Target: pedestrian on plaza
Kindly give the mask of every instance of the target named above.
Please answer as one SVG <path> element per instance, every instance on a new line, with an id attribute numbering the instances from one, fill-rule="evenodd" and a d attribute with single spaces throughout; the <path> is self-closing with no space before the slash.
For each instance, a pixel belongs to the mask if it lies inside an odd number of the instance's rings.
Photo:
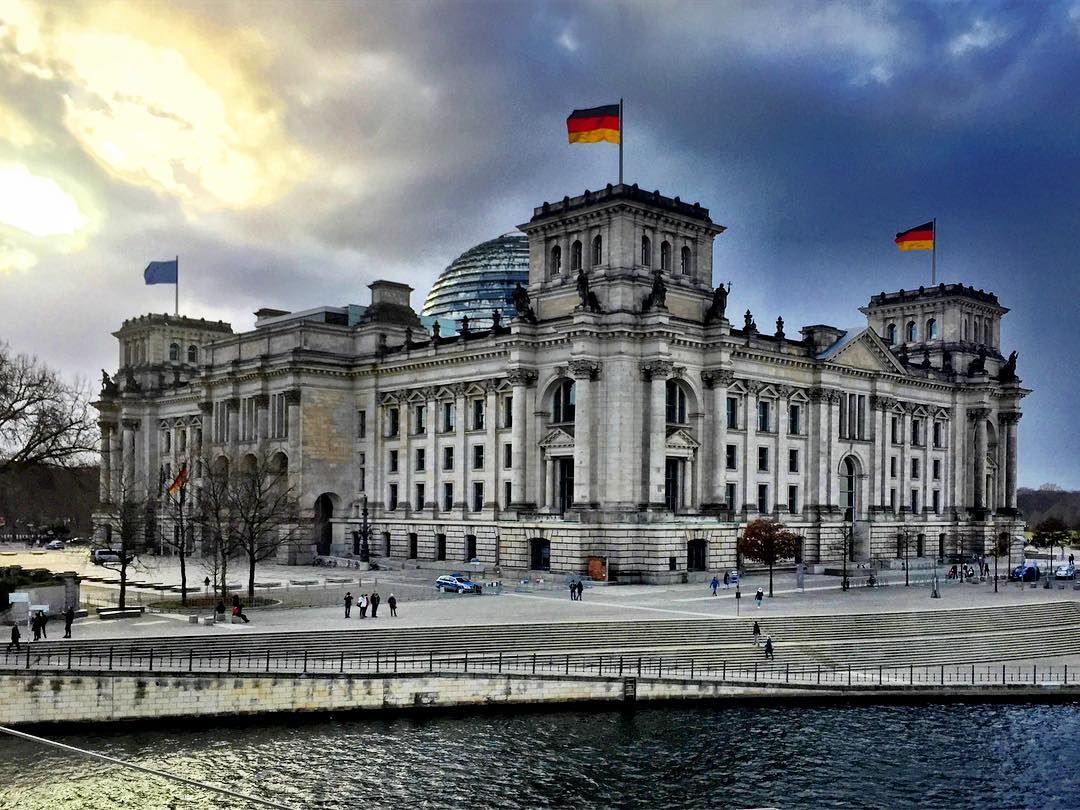
<path id="1" fill-rule="evenodd" d="M 767 660 L 774 660 L 773 642 L 771 636 L 766 637 L 764 652 L 765 650 L 765 656 Z"/>
<path id="2" fill-rule="evenodd" d="M 577 601 L 577 585 L 576 581 L 571 580 L 569 583 L 569 592 L 571 601 Z"/>
<path id="3" fill-rule="evenodd" d="M 357 604 L 360 612 L 360 618 L 365 620 L 368 606 L 368 594 L 362 594 Z"/>
<path id="4" fill-rule="evenodd" d="M 387 603 L 390 610 L 391 617 L 397 617 L 397 602 L 396 598 L 393 593 L 390 593 L 388 597 Z"/>
<path id="5" fill-rule="evenodd" d="M 582 599 L 584 588 L 583 582 L 580 579 L 577 584 L 577 601 L 582 601 Z"/>
<path id="6" fill-rule="evenodd" d="M 760 586 L 756 592 L 755 598 L 757 606 L 760 609 L 764 597 L 763 590 Z"/>
<path id="7" fill-rule="evenodd" d="M 48 620 L 48 616 L 46 612 L 42 611 L 43 612 L 39 612 L 41 632 L 42 638 L 47 639 L 46 625 Z"/>
<path id="8" fill-rule="evenodd" d="M 10 641 L 7 647 L 7 651 L 11 650 L 13 645 L 17 654 L 20 650 L 20 646 L 21 634 L 18 625 L 13 623 L 10 636 Z"/>
<path id="9" fill-rule="evenodd" d="M 345 616 L 346 619 L 350 618 L 353 599 L 351 592 L 347 592 L 344 598 Z"/>
<path id="10" fill-rule="evenodd" d="M 761 633 L 759 625 L 756 620 L 753 625 L 752 632 L 753 643 L 755 647 L 760 646 L 760 637 Z"/>
<path id="11" fill-rule="evenodd" d="M 64 638 L 71 639 L 71 630 L 73 622 L 75 618 L 75 612 L 73 607 L 69 605 L 64 613 L 65 627 L 65 631 Z"/>
<path id="12" fill-rule="evenodd" d="M 730 574 L 726 570 L 723 579 L 723 586 L 725 590 L 729 588 L 730 580 Z"/>
<path id="13" fill-rule="evenodd" d="M 31 628 L 33 632 L 33 641 L 40 641 L 41 639 L 42 627 L 40 619 L 40 613 L 36 613 L 31 620 Z"/>
<path id="14" fill-rule="evenodd" d="M 711 581 L 710 585 L 713 597 L 717 595 L 717 590 L 720 584 L 718 577 L 715 574 Z"/>
<path id="15" fill-rule="evenodd" d="M 376 590 L 372 592 L 370 599 L 371 615 L 372 619 L 377 617 L 377 610 L 381 601 L 381 597 Z"/>
<path id="16" fill-rule="evenodd" d="M 226 611 L 226 607 L 224 603 L 223 599 L 220 599 L 215 609 L 215 613 L 219 616 L 223 617 Z"/>
<path id="17" fill-rule="evenodd" d="M 242 619 L 244 623 L 249 623 L 249 618 L 242 612 L 242 604 L 238 595 L 234 594 L 233 599 L 232 614 L 234 617 L 238 617 Z"/>

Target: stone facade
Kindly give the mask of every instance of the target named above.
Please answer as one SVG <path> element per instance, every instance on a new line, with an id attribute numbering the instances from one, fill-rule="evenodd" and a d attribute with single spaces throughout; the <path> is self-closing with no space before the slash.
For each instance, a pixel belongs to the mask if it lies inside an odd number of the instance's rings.
<path id="1" fill-rule="evenodd" d="M 814 324 L 789 337 L 780 318 L 767 334 L 747 310 L 734 326 L 727 317 L 727 290 L 712 288 L 712 243 L 722 230 L 701 206 L 622 184 L 538 207 L 522 229 L 529 239 L 529 285 L 516 294 L 519 317 L 488 329 L 445 337 L 425 331 L 409 305 L 409 287 L 384 281 L 372 284 L 372 306 L 274 314 L 243 334 L 197 331 L 198 322 L 182 319 L 201 345 L 199 366 L 171 368 L 172 381 L 153 362 L 137 366 L 122 347 L 120 382 L 102 391 L 103 503 L 113 498 L 122 480 L 156 489 L 163 464 L 170 474 L 187 461 L 234 464 L 253 454 L 277 454 L 312 524 L 295 559 L 352 552 L 364 507 L 372 520 L 372 554 L 458 564 L 473 558 L 505 568 L 585 573 L 591 558 L 603 558 L 610 576 L 633 581 L 678 581 L 735 565 L 735 541 L 746 522 L 759 517 L 781 520 L 805 537 L 804 558 L 812 563 L 858 560 L 897 557 L 904 542 L 911 557 L 983 552 L 989 539 L 1022 530 L 1016 507 L 1017 428 L 1024 389 L 999 350 L 1000 319 L 1007 311 L 992 294 L 955 284 L 875 295 L 863 310 L 868 326 L 848 331 Z M 149 326 L 163 347 L 180 323 Z M 131 321 L 116 334 L 123 348 L 131 344 Z"/>

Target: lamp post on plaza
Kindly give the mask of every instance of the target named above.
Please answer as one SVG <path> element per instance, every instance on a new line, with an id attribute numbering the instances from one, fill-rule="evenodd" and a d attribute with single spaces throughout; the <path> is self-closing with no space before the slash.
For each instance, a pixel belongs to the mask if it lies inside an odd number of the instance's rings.
<path id="1" fill-rule="evenodd" d="M 360 530 L 353 530 L 353 554 L 359 556 L 361 562 L 370 562 L 370 537 L 372 529 L 368 521 L 367 495 L 362 495 L 361 524 Z"/>
<path id="2" fill-rule="evenodd" d="M 909 534 L 905 531 L 900 535 L 904 553 L 905 584 L 905 588 L 909 586 L 909 544 Z"/>
<path id="3" fill-rule="evenodd" d="M 854 517 L 852 508 L 848 507 L 845 511 L 844 519 L 847 524 L 843 539 L 843 559 L 842 582 L 842 591 L 847 591 L 849 588 L 848 571 L 847 566 L 850 548 L 853 543 L 853 527 Z"/>

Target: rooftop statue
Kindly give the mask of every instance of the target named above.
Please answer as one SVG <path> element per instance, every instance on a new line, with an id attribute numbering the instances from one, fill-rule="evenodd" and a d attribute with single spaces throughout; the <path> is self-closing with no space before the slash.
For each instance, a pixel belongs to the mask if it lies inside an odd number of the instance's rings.
<path id="1" fill-rule="evenodd" d="M 1017 382 L 1018 378 L 1016 372 L 1016 365 L 1018 353 L 1016 351 L 1012 351 L 1005 363 L 1001 368 L 998 375 L 998 380 L 1003 383 Z"/>
<path id="2" fill-rule="evenodd" d="M 724 283 L 719 284 L 714 290 L 711 303 L 705 315 L 705 323 L 707 324 L 717 320 L 721 320 L 725 318 L 726 309 L 730 287 L 730 281 L 725 289 Z"/>
<path id="3" fill-rule="evenodd" d="M 518 281 L 511 295 L 512 304 L 514 304 L 518 317 L 527 322 L 535 324 L 537 320 L 535 313 L 531 306 L 528 292 Z"/>

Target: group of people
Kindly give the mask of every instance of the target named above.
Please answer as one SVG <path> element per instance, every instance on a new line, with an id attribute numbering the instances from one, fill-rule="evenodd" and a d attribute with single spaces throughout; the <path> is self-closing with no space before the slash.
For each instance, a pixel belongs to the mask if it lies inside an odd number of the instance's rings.
<path id="1" fill-rule="evenodd" d="M 710 583 L 713 597 L 717 595 L 717 591 L 721 584 L 721 580 L 715 574 Z M 731 572 L 725 571 L 722 582 L 723 586 L 725 590 L 729 588 L 732 579 Z"/>
<path id="2" fill-rule="evenodd" d="M 377 591 L 373 591 L 370 595 L 362 594 L 355 602 L 361 619 L 367 618 L 367 613 L 370 608 L 372 618 L 377 618 L 378 607 L 381 603 L 381 597 Z M 351 592 L 347 592 L 344 598 L 345 618 L 351 618 L 351 612 L 354 602 Z M 397 600 L 393 593 L 390 593 L 387 599 L 387 603 L 391 617 L 397 617 Z"/>
<path id="3" fill-rule="evenodd" d="M 46 626 L 49 619 L 48 614 L 44 611 L 36 611 L 30 618 L 30 628 L 33 633 L 33 641 L 39 641 L 47 638 Z M 14 647 L 15 653 L 20 651 L 22 637 L 18 623 L 12 624 L 9 643 L 5 651 L 10 652 Z M 68 606 L 63 613 L 65 630 L 63 638 L 71 638 L 71 632 L 76 613 L 72 606 Z"/>
<path id="4" fill-rule="evenodd" d="M 231 615 L 242 620 L 245 623 L 249 623 L 249 618 L 243 612 L 242 603 L 239 596 L 234 594 L 232 598 L 232 604 Z M 219 600 L 215 610 L 219 617 L 223 617 L 226 612 L 226 608 L 224 600 Z"/>
<path id="5" fill-rule="evenodd" d="M 580 580 L 574 580 L 569 583 L 569 587 L 570 597 L 572 601 L 581 601 L 584 588 L 583 582 Z"/>
<path id="6" fill-rule="evenodd" d="M 764 643 L 764 651 L 766 660 L 775 660 L 774 653 L 774 644 L 771 636 L 766 636 Z M 752 630 L 752 634 L 754 646 L 757 647 L 761 645 L 761 637 L 762 635 L 760 627 L 757 621 L 755 621 Z"/>
<path id="7" fill-rule="evenodd" d="M 973 579 L 980 575 L 976 573 L 976 569 L 969 565 L 963 565 L 958 569 L 957 564 L 953 564 L 946 573 L 946 579 L 950 580 L 957 579 Z M 981 573 L 982 577 L 990 577 L 990 568 L 988 563 L 983 562 L 981 569 Z"/>

